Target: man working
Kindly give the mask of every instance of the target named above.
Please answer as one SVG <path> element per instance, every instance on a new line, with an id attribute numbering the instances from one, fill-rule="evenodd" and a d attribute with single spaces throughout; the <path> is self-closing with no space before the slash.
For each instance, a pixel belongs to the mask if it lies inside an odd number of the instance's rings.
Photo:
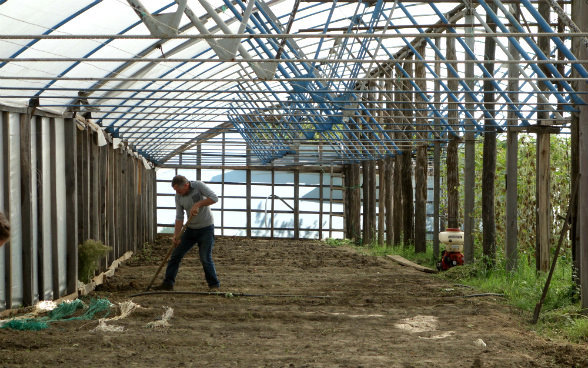
<path id="1" fill-rule="evenodd" d="M 0 211 L 0 248 L 10 237 L 10 225 L 7 219 L 4 214 Z"/>
<path id="2" fill-rule="evenodd" d="M 217 277 L 214 263 L 212 257 L 212 251 L 214 243 L 214 220 L 209 206 L 219 201 L 217 195 L 203 183 L 199 181 L 189 182 L 185 176 L 177 175 L 172 180 L 172 186 L 176 192 L 175 198 L 176 212 L 175 228 L 173 241 L 175 247 L 168 262 L 164 280 L 160 286 L 153 288 L 157 290 L 173 290 L 176 277 L 182 258 L 194 245 L 198 243 L 199 256 L 209 288 L 213 290 L 218 290 L 220 283 Z M 184 217 L 184 210 L 188 216 L 188 221 L 186 229 L 180 238 Z"/>

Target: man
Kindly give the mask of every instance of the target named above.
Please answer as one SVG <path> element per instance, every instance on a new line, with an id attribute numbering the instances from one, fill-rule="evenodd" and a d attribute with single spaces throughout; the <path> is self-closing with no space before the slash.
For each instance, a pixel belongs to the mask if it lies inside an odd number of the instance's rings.
<path id="1" fill-rule="evenodd" d="M 10 225 L 7 219 L 4 214 L 0 211 L 0 248 L 7 241 L 9 240 L 10 236 Z"/>
<path id="2" fill-rule="evenodd" d="M 198 243 L 199 256 L 204 272 L 206 281 L 211 291 L 218 291 L 220 286 L 212 256 L 212 251 L 214 243 L 214 220 L 209 206 L 219 201 L 217 195 L 203 183 L 199 181 L 190 182 L 183 175 L 177 175 L 172 180 L 171 184 L 175 191 L 176 216 L 173 242 L 175 247 L 168 262 L 164 280 L 160 286 L 153 288 L 157 290 L 173 290 L 176 277 L 182 259 L 185 255 L 194 245 Z M 183 226 L 184 210 L 188 216 L 185 232 L 180 236 Z"/>

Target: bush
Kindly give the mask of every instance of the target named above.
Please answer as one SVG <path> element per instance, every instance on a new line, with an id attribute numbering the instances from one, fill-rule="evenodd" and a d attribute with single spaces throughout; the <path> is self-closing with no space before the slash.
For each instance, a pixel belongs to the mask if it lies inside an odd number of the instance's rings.
<path id="1" fill-rule="evenodd" d="M 104 257 L 111 249 L 111 247 L 104 245 L 101 241 L 97 241 L 92 239 L 87 239 L 84 243 L 79 245 L 78 254 L 78 279 L 84 283 L 88 283 L 98 268 L 98 263 L 102 257 Z"/>

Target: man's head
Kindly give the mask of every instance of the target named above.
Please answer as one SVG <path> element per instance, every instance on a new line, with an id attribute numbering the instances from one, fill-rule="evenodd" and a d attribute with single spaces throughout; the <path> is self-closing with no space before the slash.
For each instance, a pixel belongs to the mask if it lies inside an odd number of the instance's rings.
<path id="1" fill-rule="evenodd" d="M 186 195 L 190 190 L 190 183 L 187 179 L 187 178 L 181 175 L 176 175 L 172 180 L 171 184 L 176 193 L 180 195 Z"/>
<path id="2" fill-rule="evenodd" d="M 1 246 L 9 239 L 10 235 L 10 225 L 7 219 L 4 214 L 0 211 L 0 246 Z"/>

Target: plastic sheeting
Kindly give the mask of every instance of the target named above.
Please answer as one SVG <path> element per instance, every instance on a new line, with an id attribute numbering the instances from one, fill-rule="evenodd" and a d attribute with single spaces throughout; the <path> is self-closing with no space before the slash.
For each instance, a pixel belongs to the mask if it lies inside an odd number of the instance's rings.
<path id="1" fill-rule="evenodd" d="M 0 112 L 0 147 L 3 152 L 9 152 L 0 159 L 0 209 L 7 213 L 11 225 L 10 252 L 10 267 L 11 285 L 7 284 L 5 272 L 7 262 L 8 246 L 0 249 L 0 290 L 0 309 L 5 309 L 8 304 L 12 307 L 20 306 L 24 303 L 23 254 L 23 232 L 30 231 L 34 257 L 31 261 L 33 266 L 33 300 L 56 298 L 65 294 L 67 285 L 66 261 L 67 257 L 65 200 L 66 196 L 65 179 L 65 150 L 71 148 L 66 145 L 64 137 L 64 119 L 33 118 L 31 122 L 31 177 L 33 190 L 31 194 L 32 208 L 32 229 L 24 229 L 22 224 L 21 185 L 20 113 L 4 113 Z M 50 129 L 55 129 L 55 179 L 56 219 L 52 218 L 51 179 L 51 152 Z M 53 295 L 53 230 L 57 231 L 57 237 L 59 296 Z M 37 281 L 41 268 L 43 272 L 43 285 L 39 285 Z M 11 292 L 11 301 L 7 301 L 7 287 Z M 53 219 L 58 227 L 52 229 Z M 38 253 L 42 253 L 42 259 L 38 258 Z M 9 176 L 5 178 L 6 167 Z M 7 141 L 8 147 L 2 147 Z M 8 194 L 8 202 L 4 199 Z"/>

